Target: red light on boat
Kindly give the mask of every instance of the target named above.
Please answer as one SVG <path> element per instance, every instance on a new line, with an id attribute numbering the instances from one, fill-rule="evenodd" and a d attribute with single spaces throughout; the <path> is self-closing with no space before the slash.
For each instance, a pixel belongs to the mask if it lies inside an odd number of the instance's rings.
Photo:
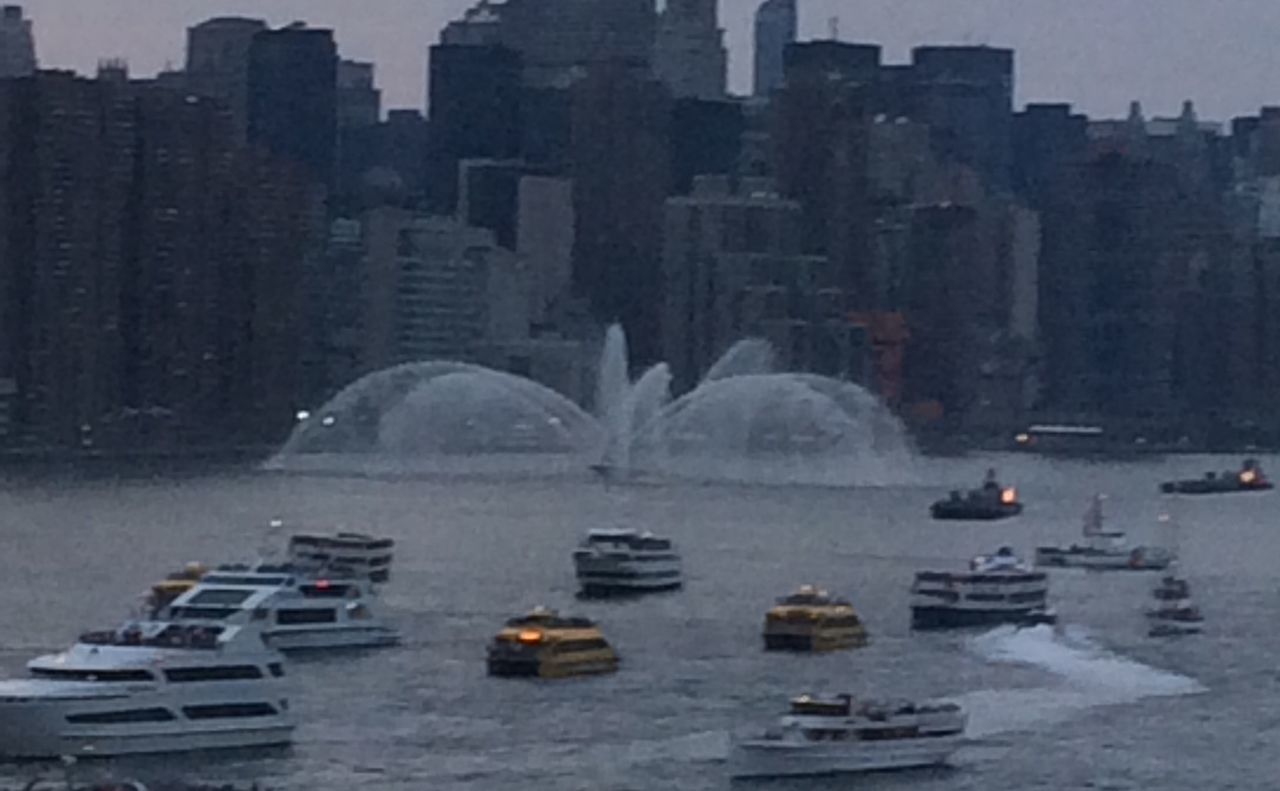
<path id="1" fill-rule="evenodd" d="M 330 581 L 326 579 L 316 580 L 315 587 L 320 590 L 325 590 L 331 587 Z"/>

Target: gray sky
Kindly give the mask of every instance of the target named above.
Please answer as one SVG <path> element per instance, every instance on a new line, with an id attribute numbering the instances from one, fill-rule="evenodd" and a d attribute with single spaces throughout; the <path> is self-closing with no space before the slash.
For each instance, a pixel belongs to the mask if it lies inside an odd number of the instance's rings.
<path id="1" fill-rule="evenodd" d="M 1220 120 L 1255 111 L 1261 104 L 1280 104 L 1280 49 L 1275 42 L 1280 26 L 1280 0 L 800 0 L 802 38 L 826 36 L 829 17 L 839 14 L 841 39 L 883 43 L 888 61 L 902 61 L 915 44 L 984 43 L 1017 49 L 1017 101 L 1069 100 L 1095 117 L 1123 116 L 1130 98 L 1140 98 L 1148 114 L 1175 115 L 1184 97 L 1194 99 L 1202 117 Z M 343 57 L 376 60 L 387 106 L 422 106 L 425 87 L 425 47 L 436 40 L 441 27 L 471 4 L 472 0 L 18 0 L 35 20 L 38 52 L 42 65 L 91 71 L 101 57 L 125 57 L 138 75 L 149 74 L 169 63 L 181 66 L 186 26 L 215 14 L 257 15 L 277 24 L 299 19 L 336 29 Z M 722 24 L 728 29 L 732 86 L 741 92 L 749 86 L 751 17 L 758 0 L 721 0 Z"/>

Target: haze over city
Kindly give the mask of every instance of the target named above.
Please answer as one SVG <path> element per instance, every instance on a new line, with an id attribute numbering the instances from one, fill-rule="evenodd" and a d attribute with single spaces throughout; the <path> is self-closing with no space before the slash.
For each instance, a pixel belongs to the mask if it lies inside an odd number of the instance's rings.
<path id="1" fill-rule="evenodd" d="M 883 44 L 888 61 L 904 61 L 910 48 L 921 43 L 966 43 L 1010 47 L 1017 51 L 1016 101 L 1069 101 L 1093 117 L 1123 117 L 1130 99 L 1139 99 L 1152 112 L 1175 113 L 1183 99 L 1194 99 L 1201 117 L 1225 120 L 1277 101 L 1274 76 L 1280 64 L 1272 39 L 1280 24 L 1280 4 L 1267 0 L 1081 0 L 1067 4 L 1058 0 L 804 0 L 801 4 L 800 39 L 828 36 L 830 17 L 839 16 L 839 35 L 842 40 Z M 472 4 L 471 0 L 375 0 L 369 4 L 340 0 L 30 0 L 24 4 L 36 24 L 42 67 L 70 67 L 90 74 L 100 57 L 125 57 L 136 74 L 150 74 L 168 65 L 182 66 L 186 26 L 213 15 L 243 14 L 282 24 L 300 18 L 315 26 L 333 26 L 345 57 L 376 61 L 386 107 L 421 107 L 425 94 L 425 47 L 437 41 L 440 29 Z M 736 93 L 750 92 L 750 29 L 755 0 L 721 0 L 721 16 L 730 49 L 730 83 Z"/>

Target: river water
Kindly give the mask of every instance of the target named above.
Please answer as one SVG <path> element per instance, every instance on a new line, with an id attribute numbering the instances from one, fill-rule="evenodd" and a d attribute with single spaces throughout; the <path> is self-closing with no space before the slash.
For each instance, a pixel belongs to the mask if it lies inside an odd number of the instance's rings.
<path id="1" fill-rule="evenodd" d="M 83 628 L 115 624 L 152 581 L 185 562 L 250 559 L 288 537 L 266 527 L 274 517 L 299 530 L 359 529 L 398 540 L 394 577 L 383 596 L 405 634 L 405 645 L 391 650 L 291 662 L 298 742 L 287 751 L 81 764 L 79 776 L 237 783 L 301 789 L 720 789 L 729 787 L 724 761 L 730 733 L 766 727 L 794 693 L 845 690 L 862 696 L 952 697 L 971 711 L 971 742 L 948 769 L 850 779 L 752 784 L 766 788 L 971 789 L 1271 789 L 1280 775 L 1280 713 L 1277 494 L 1171 499 L 1156 493 L 1159 480 L 1234 466 L 1238 458 L 1172 457 L 1131 464 L 1092 464 L 1005 456 L 923 462 L 913 485 L 868 489 L 640 483 L 606 489 L 587 474 L 436 476 L 419 480 L 251 473 L 139 480 L 11 479 L 0 490 L 5 552 L 0 553 L 0 665 L 14 675 L 33 654 L 63 647 Z M 909 631 L 908 589 L 917 568 L 963 568 L 969 557 L 1007 543 L 1028 554 L 1039 543 L 1071 542 L 1093 493 L 1106 491 L 1109 522 L 1140 543 L 1178 544 L 1185 572 L 1208 619 L 1204 635 L 1169 641 L 1149 639 L 1142 616 L 1153 576 L 1053 571 L 1051 599 L 1063 618 L 1059 630 L 986 630 L 918 635 Z M 484 645 L 505 619 L 540 604 L 596 618 L 624 659 L 614 676 L 549 683 L 487 678 Z M 585 529 L 615 526 L 647 528 L 676 538 L 684 554 L 688 582 L 681 592 L 621 603 L 577 603 L 569 552 Z M 868 648 L 823 656 L 765 655 L 759 635 L 764 612 L 774 599 L 803 583 L 816 583 L 853 599 L 873 637 Z M 932 523 L 926 506 L 949 489 L 976 482 L 993 463 L 1028 506 L 1021 518 L 993 524 Z M 16 786 L 54 767 L 0 767 L 0 785 Z M 1262 458 L 1263 467 L 1280 471 L 1280 459 Z"/>

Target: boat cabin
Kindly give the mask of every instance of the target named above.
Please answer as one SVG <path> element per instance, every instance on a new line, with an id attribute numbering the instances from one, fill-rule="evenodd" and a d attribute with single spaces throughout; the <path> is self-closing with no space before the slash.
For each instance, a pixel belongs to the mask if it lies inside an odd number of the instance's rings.
<path id="1" fill-rule="evenodd" d="M 787 596 L 779 597 L 776 601 L 778 606 L 799 607 L 834 607 L 838 606 L 851 607 L 851 603 L 847 600 L 832 597 L 828 592 L 810 585 L 804 585 L 796 592 Z"/>
<path id="2" fill-rule="evenodd" d="M 590 629 L 595 628 L 594 622 L 584 617 L 561 617 L 556 611 L 543 608 L 536 608 L 527 615 L 510 619 L 506 623 L 507 627 L 515 629 L 521 628 L 550 630 L 557 629 Z"/>
<path id="3" fill-rule="evenodd" d="M 668 539 L 658 537 L 650 533 L 639 533 L 633 530 L 606 530 L 602 529 L 589 531 L 584 541 L 584 546 L 595 547 L 624 548 L 633 551 L 664 551 L 672 549 L 672 542 Z"/>

